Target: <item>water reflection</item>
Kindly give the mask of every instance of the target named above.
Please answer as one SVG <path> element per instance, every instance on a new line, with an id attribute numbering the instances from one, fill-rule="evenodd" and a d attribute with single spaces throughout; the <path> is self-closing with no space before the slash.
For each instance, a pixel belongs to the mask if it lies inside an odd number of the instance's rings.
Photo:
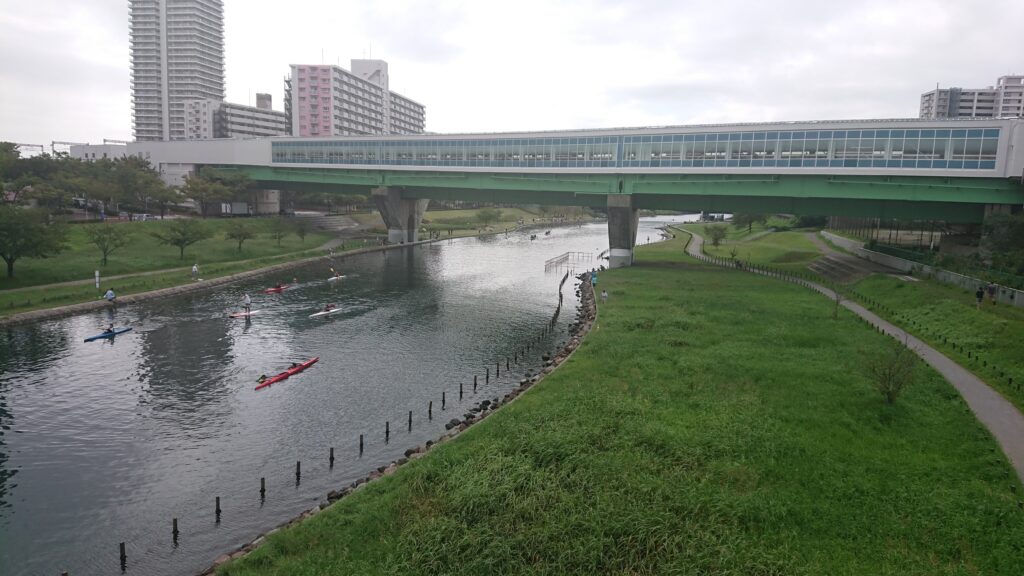
<path id="1" fill-rule="evenodd" d="M 1 331 L 0 390 L 0 572 L 6 576 L 43 573 L 108 574 L 119 570 L 111 542 L 130 542 L 129 573 L 162 576 L 195 573 L 224 550 L 306 509 L 326 493 L 401 455 L 405 449 L 442 434 L 446 414 L 439 409 L 441 392 L 447 392 L 448 412 L 459 415 L 480 398 L 498 396 L 516 384 L 526 364 L 494 377 L 493 366 L 536 335 L 555 310 L 562 271 L 545 272 L 544 261 L 570 250 L 596 254 L 608 246 L 605 225 L 557 229 L 533 242 L 524 233 L 452 241 L 336 260 L 334 267 L 347 278 L 328 283 L 331 263 L 324 260 L 280 278 L 272 276 L 206 292 Z M 313 356 L 322 358 L 311 370 L 264 390 L 254 391 L 256 379 Z M 105 343 L 81 342 L 111 320 L 134 330 Z M 563 338 L 572 314 L 565 313 L 550 338 L 533 348 L 532 361 Z M 253 294 L 254 308 L 263 311 L 249 322 L 227 318 L 240 307 L 242 293 Z M 262 295 L 262 288 L 295 275 L 299 283 L 281 295 Z M 458 383 L 471 384 L 474 373 L 480 376 L 480 395 L 457 401 Z M 165 528 L 172 517 L 182 518 L 183 536 L 175 548 Z M 218 525 L 211 520 L 211 496 L 222 495 L 226 515 Z M 323 318 L 308 317 L 328 302 L 338 303 L 343 312 Z M 272 489 L 262 505 L 252 487 L 265 475 Z M 326 448 L 338 447 L 336 467 L 326 469 Z M 293 469 L 296 460 L 303 460 L 302 484 L 295 487 Z M 392 422 L 392 443 L 383 444 L 383 422 Z M 361 457 L 355 446 L 360 433 L 367 437 L 366 451 Z M 414 412 L 414 430 L 404 429 L 409 410 Z M 567 283 L 565 307 L 572 306 L 572 285 Z M 434 402 L 434 420 L 426 420 L 427 403 Z M 491 368 L 492 382 L 484 385 L 484 367 Z"/>

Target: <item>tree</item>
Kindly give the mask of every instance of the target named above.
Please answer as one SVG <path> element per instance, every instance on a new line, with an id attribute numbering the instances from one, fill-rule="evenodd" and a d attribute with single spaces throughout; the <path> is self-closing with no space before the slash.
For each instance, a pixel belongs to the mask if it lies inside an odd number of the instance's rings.
<path id="1" fill-rule="evenodd" d="M 704 230 L 708 238 L 715 247 L 719 246 L 721 242 L 727 235 L 727 228 L 723 225 L 705 225 Z"/>
<path id="2" fill-rule="evenodd" d="M 752 231 L 752 225 L 755 223 L 759 223 L 763 224 L 767 222 L 767 216 L 763 214 L 741 213 L 733 214 L 732 220 L 732 224 L 737 228 L 747 227 L 748 233 Z"/>
<path id="3" fill-rule="evenodd" d="M 48 214 L 43 210 L 21 208 L 11 205 L 0 205 L 0 255 L 7 265 L 7 278 L 14 277 L 14 266 L 16 261 L 22 258 L 45 258 L 59 253 L 65 247 L 66 229 L 62 222 L 50 222 Z"/>
<path id="4" fill-rule="evenodd" d="M 9 142 L 0 142 L 0 183 L 1 183 L 11 178 L 16 165 L 20 159 L 20 152 L 16 143 Z"/>
<path id="5" fill-rule="evenodd" d="M 989 251 L 993 267 L 1017 274 L 1024 273 L 1024 213 L 1015 215 L 998 215 L 987 218 L 984 225 L 984 246 Z"/>
<path id="6" fill-rule="evenodd" d="M 202 176 L 186 176 L 182 192 L 186 197 L 190 198 L 199 205 L 201 217 L 205 218 L 209 207 L 213 204 L 222 202 L 231 198 L 232 194 L 231 190 L 221 183 L 206 178 Z"/>
<path id="7" fill-rule="evenodd" d="M 108 262 L 108 256 L 116 250 L 128 244 L 131 236 L 130 230 L 123 226 L 113 225 L 107 223 L 98 225 L 90 225 L 85 227 L 85 232 L 88 240 L 98 248 L 102 254 L 101 264 L 105 266 Z"/>
<path id="8" fill-rule="evenodd" d="M 279 247 L 282 239 L 289 234 L 289 226 L 286 220 L 282 217 L 279 216 L 272 219 L 270 226 L 270 236 L 276 240 Z"/>
<path id="9" fill-rule="evenodd" d="M 492 222 L 500 221 L 502 214 L 502 209 L 485 208 L 480 210 L 479 210 L 476 217 L 481 222 L 484 227 L 488 226 Z"/>
<path id="10" fill-rule="evenodd" d="M 191 219 L 184 218 L 171 221 L 162 231 L 150 233 L 162 244 L 178 247 L 180 252 L 180 259 L 184 259 L 184 252 L 185 248 L 211 236 L 209 231 L 201 222 Z"/>
<path id="11" fill-rule="evenodd" d="M 225 233 L 225 238 L 232 240 L 237 241 L 238 252 L 241 252 L 243 242 L 254 237 L 255 237 L 255 231 L 249 224 L 236 220 L 229 224 Z"/>
<path id="12" fill-rule="evenodd" d="M 862 353 L 863 364 L 866 375 L 871 378 L 887 404 L 891 405 L 906 387 L 913 383 L 916 373 L 916 356 L 904 341 L 904 345 L 887 346 L 885 353 Z"/>
<path id="13" fill-rule="evenodd" d="M 292 224 L 293 231 L 300 239 L 300 241 L 304 243 L 304 240 L 310 229 L 309 221 L 304 218 L 295 218 Z"/>

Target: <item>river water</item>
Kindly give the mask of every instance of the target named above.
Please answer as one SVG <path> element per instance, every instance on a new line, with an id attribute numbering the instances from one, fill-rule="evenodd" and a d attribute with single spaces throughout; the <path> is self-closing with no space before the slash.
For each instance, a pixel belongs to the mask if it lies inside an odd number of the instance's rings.
<path id="1" fill-rule="evenodd" d="M 343 486 L 400 457 L 405 450 L 444 434 L 444 424 L 481 400 L 500 396 L 515 386 L 527 368 L 538 369 L 541 355 L 563 340 L 577 304 L 572 282 L 565 283 L 563 312 L 554 331 L 517 366 L 506 372 L 504 359 L 536 337 L 557 308 L 559 282 L 564 272 L 600 266 L 597 256 L 608 247 L 606 224 L 556 228 L 530 241 L 530 232 L 456 240 L 335 260 L 345 280 L 329 283 L 326 263 L 211 291 L 89 313 L 0 331 L 0 575 L 15 576 L 69 572 L 75 576 L 120 573 L 118 543 L 126 542 L 127 573 L 158 576 L 192 574 L 209 565 L 214 558 L 324 500 L 327 491 Z M 305 372 L 260 391 L 253 390 L 258 375 L 282 372 L 290 363 L 316 356 L 321 361 Z M 253 294 L 255 315 L 250 322 L 228 318 L 245 291 Z M 134 329 L 110 341 L 82 342 L 110 322 Z M 545 261 L 567 252 L 583 252 L 576 263 L 545 270 Z M 298 286 L 278 295 L 260 295 L 262 287 L 294 277 Z M 643 220 L 637 241 L 655 240 L 662 221 Z M 337 303 L 343 311 L 320 319 L 308 316 L 327 301 Z M 171 518 L 178 518 L 180 534 L 176 545 L 171 535 Z M 259 493 L 260 477 L 266 478 L 266 498 Z M 473 375 L 479 377 L 479 393 L 472 394 Z M 365 436 L 365 452 L 359 456 L 359 434 Z M 330 447 L 336 449 L 334 467 L 327 461 Z M 222 512 L 218 522 L 214 508 L 219 495 Z M 495 379 L 494 363 L 501 361 L 502 375 Z M 390 442 L 385 443 L 385 422 L 390 422 Z M 466 397 L 459 402 L 459 382 L 465 386 Z M 301 479 L 296 483 L 296 462 L 301 460 Z M 484 384 L 485 367 L 491 369 L 490 383 Z M 428 420 L 427 407 L 433 401 L 433 420 Z M 412 431 L 408 430 L 408 411 L 413 411 Z"/>

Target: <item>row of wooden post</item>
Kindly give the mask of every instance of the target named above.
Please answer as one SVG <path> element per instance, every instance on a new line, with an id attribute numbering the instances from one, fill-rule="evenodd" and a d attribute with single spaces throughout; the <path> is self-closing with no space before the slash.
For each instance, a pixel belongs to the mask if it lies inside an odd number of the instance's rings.
<path id="1" fill-rule="evenodd" d="M 549 325 L 544 327 L 538 335 L 521 350 L 517 349 L 513 354 L 512 361 L 506 356 L 505 361 L 506 372 L 510 367 L 513 360 L 518 365 L 520 357 L 525 358 L 533 343 L 539 343 L 542 338 L 547 335 L 557 319 L 557 310 Z M 126 542 L 119 542 L 119 555 L 121 571 L 125 572 L 127 568 Z M 178 518 L 172 518 L 172 541 L 177 546 L 180 533 L 178 523 Z M 215 522 L 220 522 L 222 512 L 220 495 L 215 500 Z M 266 494 L 266 477 L 260 477 L 260 496 L 261 502 L 265 500 Z M 295 470 L 296 487 L 301 483 L 301 461 L 296 461 Z M 333 470 L 335 459 L 335 447 L 329 447 L 329 467 Z M 407 431 L 412 432 L 413 411 L 409 410 L 407 417 Z M 390 442 L 390 421 L 385 421 L 385 443 Z M 364 454 L 364 434 L 359 434 L 359 456 Z M 501 364 L 500 360 L 495 362 L 495 378 L 500 377 Z M 473 375 L 473 393 L 477 394 L 478 384 L 478 375 Z M 442 390 L 441 401 L 442 410 L 446 409 L 446 392 Z M 428 419 L 432 420 L 433 401 L 428 401 Z M 485 367 L 485 384 L 490 382 L 490 368 Z M 463 400 L 464 392 L 463 383 L 459 383 L 459 400 Z M 62 576 L 68 576 L 68 572 L 64 571 Z M 564 285 L 565 278 L 561 281 Z"/>

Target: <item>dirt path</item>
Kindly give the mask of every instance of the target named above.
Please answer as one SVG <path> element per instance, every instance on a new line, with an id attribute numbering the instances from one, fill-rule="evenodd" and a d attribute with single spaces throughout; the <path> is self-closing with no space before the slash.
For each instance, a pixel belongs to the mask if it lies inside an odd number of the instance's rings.
<path id="1" fill-rule="evenodd" d="M 937 371 L 957 389 L 977 418 L 994 436 L 1016 471 L 1019 478 L 1024 482 L 1024 416 L 1017 408 L 975 375 L 925 343 L 902 329 L 884 320 L 858 304 L 844 299 L 841 305 L 881 329 L 885 333 L 904 343 L 923 360 Z M 687 247 L 687 253 L 703 261 L 710 262 L 702 253 L 703 238 L 696 234 L 692 234 L 692 239 Z M 789 280 L 804 284 L 830 299 L 835 299 L 835 292 L 818 284 L 793 278 Z"/>

